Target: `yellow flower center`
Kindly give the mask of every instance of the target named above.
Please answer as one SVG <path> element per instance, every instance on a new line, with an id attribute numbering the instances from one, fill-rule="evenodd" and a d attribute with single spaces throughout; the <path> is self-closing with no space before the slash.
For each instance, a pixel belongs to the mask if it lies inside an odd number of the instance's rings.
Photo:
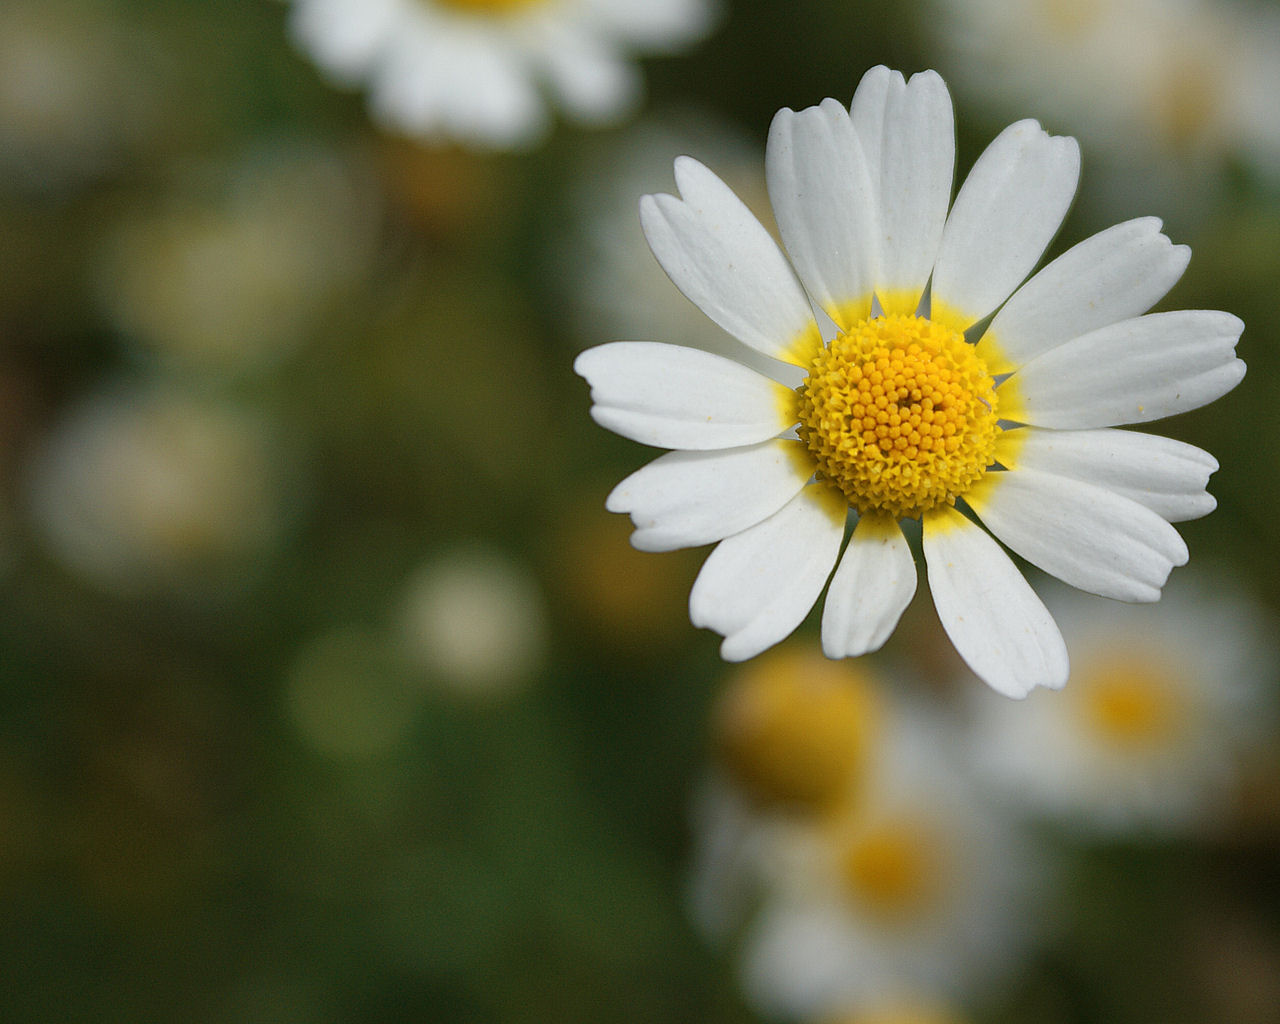
<path id="1" fill-rule="evenodd" d="M 940 844 L 930 829 L 910 820 L 889 820 L 879 823 L 857 836 L 843 851 L 841 867 L 846 885 L 855 902 L 868 911 L 880 917 L 901 918 L 916 914 L 938 897 L 944 879 Z"/>
<path id="2" fill-rule="evenodd" d="M 782 649 L 747 665 L 732 678 L 713 719 L 714 741 L 718 757 L 732 779 L 755 805 L 811 814 L 832 812 L 853 796 L 878 720 L 878 703 L 872 683 L 860 670 L 811 654 L 806 650 Z"/>
<path id="3" fill-rule="evenodd" d="M 1086 667 L 1072 682 L 1077 682 L 1082 711 L 1088 723 L 1100 737 L 1122 746 L 1131 747 L 1167 744 L 1175 740 L 1181 729 L 1185 710 L 1181 696 L 1169 680 L 1167 667 L 1163 666 L 1158 656 L 1143 657 L 1126 653 Z"/>
<path id="4" fill-rule="evenodd" d="M 434 0 L 435 3 L 444 7 L 471 13 L 478 13 L 488 15 L 501 15 L 515 12 L 521 9 L 535 6 L 548 2 L 548 0 Z"/>
<path id="5" fill-rule="evenodd" d="M 799 433 L 815 459 L 820 475 L 839 488 L 859 514 L 883 512 L 898 518 L 914 518 L 935 507 L 952 503 L 981 477 L 991 464 L 999 430 L 994 382 L 985 365 L 959 331 L 921 316 L 894 315 L 861 320 L 848 334 L 838 335 L 829 347 L 819 347 L 798 397 Z"/>

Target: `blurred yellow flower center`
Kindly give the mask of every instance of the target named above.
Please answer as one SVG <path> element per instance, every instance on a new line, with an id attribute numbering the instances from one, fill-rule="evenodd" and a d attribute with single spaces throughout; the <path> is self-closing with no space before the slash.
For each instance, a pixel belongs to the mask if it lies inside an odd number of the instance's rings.
<path id="1" fill-rule="evenodd" d="M 504 14 L 546 3 L 549 0 L 434 0 L 435 3 L 444 7 L 470 12 L 489 14 Z"/>
<path id="2" fill-rule="evenodd" d="M 1041 0 L 1040 8 L 1043 17 L 1051 30 L 1069 38 L 1080 37 L 1089 30 L 1095 28 L 1104 9 L 1101 0 Z"/>
<path id="3" fill-rule="evenodd" d="M 1214 130 L 1221 125 L 1223 109 L 1228 102 L 1224 96 L 1222 77 L 1215 66 L 1190 46 L 1176 63 L 1157 78 L 1149 102 L 1152 120 L 1159 137 L 1177 153 L 1193 152 L 1207 142 L 1212 142 Z"/>
<path id="4" fill-rule="evenodd" d="M 866 910 L 883 917 L 904 917 L 917 913 L 937 897 L 941 883 L 940 844 L 928 829 L 910 820 L 890 820 L 879 824 L 860 834 L 844 849 L 841 864 L 845 882 L 853 899 Z"/>
<path id="5" fill-rule="evenodd" d="M 857 669 L 813 655 L 785 650 L 757 660 L 739 671 L 722 698 L 713 721 L 715 750 L 732 779 L 756 805 L 806 813 L 829 812 L 851 797 L 878 718 L 877 698 L 869 682 Z"/>
<path id="6" fill-rule="evenodd" d="M 799 433 L 815 459 L 820 475 L 841 489 L 858 513 L 885 512 L 897 518 L 917 517 L 936 506 L 951 504 L 984 474 L 991 463 L 999 429 L 994 382 L 981 359 L 958 331 L 920 316 L 892 315 L 860 321 L 849 333 L 838 335 L 829 347 L 819 347 L 799 396 Z"/>
<path id="7" fill-rule="evenodd" d="M 1175 738 L 1182 723 L 1183 707 L 1158 659 L 1124 655 L 1093 667 L 1079 676 L 1079 696 L 1087 721 L 1102 737 L 1126 746 L 1157 744 Z"/>
<path id="8" fill-rule="evenodd" d="M 823 1024 L 961 1024 L 960 1018 L 934 1006 L 923 1006 L 907 1005 L 907 1006 L 878 1009 L 871 1012 L 833 1018 L 824 1020 Z"/>

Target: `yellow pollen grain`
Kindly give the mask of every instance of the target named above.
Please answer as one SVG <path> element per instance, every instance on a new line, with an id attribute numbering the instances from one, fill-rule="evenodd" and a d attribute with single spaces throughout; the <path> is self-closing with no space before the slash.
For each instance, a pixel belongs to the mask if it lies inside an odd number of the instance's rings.
<path id="1" fill-rule="evenodd" d="M 815 460 L 819 474 L 840 489 L 859 514 L 883 512 L 898 518 L 914 518 L 940 505 L 951 504 L 983 475 L 991 464 L 999 429 L 995 385 L 983 362 L 958 331 L 920 316 L 896 314 L 862 321 L 815 354 L 798 399 L 799 434 Z"/>

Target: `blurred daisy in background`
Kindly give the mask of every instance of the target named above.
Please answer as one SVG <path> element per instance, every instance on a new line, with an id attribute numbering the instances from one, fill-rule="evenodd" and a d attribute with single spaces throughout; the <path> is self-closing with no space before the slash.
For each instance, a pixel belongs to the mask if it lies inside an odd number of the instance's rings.
<path id="1" fill-rule="evenodd" d="M 420 567 L 407 582 L 395 628 L 401 653 L 412 667 L 448 690 L 481 698 L 511 693 L 526 683 L 545 661 L 549 640 L 549 624 L 545 598 L 533 576 L 510 557 L 488 546 L 461 546 L 443 552 Z"/>
<path id="2" fill-rule="evenodd" d="M 355 162 L 314 146 L 282 144 L 225 164 L 208 164 L 186 174 L 158 200 L 131 208 L 107 234 L 97 269 L 97 290 L 111 320 L 127 341 L 139 345 L 166 369 L 200 375 L 233 376 L 272 368 L 294 351 L 368 272 L 376 246 L 379 207 L 371 179 Z"/>
<path id="3" fill-rule="evenodd" d="M 262 415 L 231 403 L 190 395 L 175 387 L 161 384 L 109 387 L 70 408 L 34 452 L 28 475 L 28 503 L 35 527 L 53 554 L 70 570 L 108 590 L 129 593 L 181 590 L 209 592 L 257 575 L 265 557 L 276 547 L 290 518 L 288 473 L 279 440 Z"/>
<path id="4" fill-rule="evenodd" d="M 949 1008 L 932 1001 L 889 1000 L 883 1005 L 853 1013 L 834 1015 L 821 1018 L 816 1024 L 965 1024 L 967 1019 L 954 1012 Z"/>
<path id="5" fill-rule="evenodd" d="M 3 143 L 0 147 L 0 186 L 11 185 L 30 191 L 57 192 L 87 184 L 136 157 L 162 126 L 164 101 L 152 61 L 155 43 L 97 5 L 59 0 L 8 0 L 0 11 L 0 123 L 3 127 Z"/>
<path id="6" fill-rule="evenodd" d="M 756 876 L 786 834 L 841 812 L 854 798 L 883 726 L 883 702 L 877 681 L 862 664 L 829 661 L 808 647 L 788 644 L 738 669 L 728 678 L 711 722 L 713 769 L 695 804 L 695 865 L 691 874 L 690 907 L 695 922 L 706 937 L 719 941 L 741 924 L 752 902 Z"/>
<path id="7" fill-rule="evenodd" d="M 1011 715 L 1004 703 L 978 694 L 974 700 L 973 759 L 996 789 L 1025 812 L 1102 835 L 1203 833 L 1231 811 L 1235 789 L 1250 751 L 1274 728 L 1273 697 L 1267 693 L 1276 669 L 1274 628 L 1260 608 L 1212 575 L 1194 575 L 1178 580 L 1158 606 L 1101 606 L 1067 590 L 1054 590 L 1047 600 L 1073 649 L 1073 668 L 1068 687 L 1048 700 L 1035 695 Z"/>
<path id="8" fill-rule="evenodd" d="M 574 367 L 591 385 L 593 419 L 627 438 L 671 451 L 620 482 L 605 502 L 609 511 L 631 513 L 636 548 L 657 552 L 718 542 L 692 586 L 691 621 L 723 635 L 722 657 L 747 660 L 783 639 L 804 620 L 831 578 L 822 617 L 822 650 L 834 659 L 880 648 L 916 591 L 917 569 L 899 521 L 920 518 L 931 593 L 942 623 L 960 655 L 994 690 L 1020 698 L 1036 686 L 1061 687 L 1068 675 L 1067 648 L 1043 604 L 992 535 L 1028 561 L 1081 589 L 1123 600 L 1151 602 L 1188 550 L 1171 523 L 1203 515 L 1215 506 L 1204 488 L 1217 462 L 1189 445 L 1111 427 L 1154 420 L 1206 404 L 1232 389 L 1245 373 L 1233 350 L 1244 324 L 1228 312 L 1190 311 L 1141 315 L 1172 287 L 1187 265 L 1190 250 L 1170 243 L 1153 217 L 1125 222 L 1081 242 L 1026 281 L 1062 222 L 1077 187 L 1080 164 L 1075 140 L 1047 135 L 1034 120 L 1013 123 L 983 152 L 951 205 L 955 121 L 946 85 L 931 71 L 910 79 L 881 66 L 866 73 L 848 110 L 836 101 L 775 116 L 766 153 L 767 184 L 785 253 L 728 187 L 701 163 L 681 156 L 674 167 L 681 196 L 645 196 L 640 215 L 650 247 L 675 284 L 719 325 L 778 364 L 770 377 L 721 356 L 671 344 L 617 341 L 581 353 Z M 979 516 L 990 535 L 955 506 L 958 499 Z M 858 519 L 847 548 L 843 542 L 851 511 Z"/>
<path id="9" fill-rule="evenodd" d="M 368 86 L 373 117 L 390 130 L 431 141 L 453 141 L 484 148 L 513 148 L 533 143 L 549 130 L 549 99 L 573 121 L 594 126 L 615 121 L 637 107 L 644 86 L 630 55 L 671 53 L 706 36 L 715 21 L 715 0 L 293 0 L 290 26 L 295 40 L 337 84 Z"/>
<path id="10" fill-rule="evenodd" d="M 1003 114 L 1018 108 L 1070 126 L 1097 155 L 1105 189 L 1125 203 L 1166 191 L 1172 217 L 1205 207 L 1215 191 L 1213 181 L 1233 158 L 1274 180 L 1280 170 L 1280 13 L 1255 3 L 1214 0 L 1038 0 L 1013 6 L 996 0 L 932 0 L 936 17 L 925 19 L 960 93 Z"/>
<path id="11" fill-rule="evenodd" d="M 958 774 L 952 731 L 914 707 L 890 703 L 873 678 L 839 663 L 822 668 L 818 656 L 784 653 L 769 655 L 732 679 L 714 723 L 719 780 L 695 805 L 696 850 L 691 903 L 695 921 L 711 939 L 741 936 L 743 982 L 751 1003 L 764 1015 L 810 1020 L 910 1006 L 946 1005 L 974 997 L 1024 962 L 1042 924 L 1040 897 L 1046 865 L 1012 822 Z"/>
<path id="12" fill-rule="evenodd" d="M 936 1000 L 946 1003 L 977 999 L 1020 968 L 1034 949 L 1045 922 L 1042 901 L 1045 865 L 1040 854 L 994 806 L 982 800 L 956 769 L 944 726 L 925 720 L 917 712 L 901 710 L 891 720 L 865 778 L 861 796 L 844 817 L 830 822 L 775 860 L 779 870 L 766 883 L 761 909 L 746 935 L 742 970 L 747 996 L 763 1012 L 795 1019 L 878 1006 L 890 1000 Z"/>

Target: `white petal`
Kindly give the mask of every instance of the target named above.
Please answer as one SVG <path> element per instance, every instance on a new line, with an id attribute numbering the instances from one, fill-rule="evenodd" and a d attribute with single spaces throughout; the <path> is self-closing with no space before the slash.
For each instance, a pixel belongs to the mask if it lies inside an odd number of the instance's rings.
<path id="1" fill-rule="evenodd" d="M 769 441 L 761 444 L 710 452 L 670 451 L 624 479 L 610 494 L 605 505 L 611 512 L 629 512 L 636 529 L 630 540 L 640 550 L 663 551 L 709 543 L 737 533 L 769 517 L 797 494 L 812 474 L 812 461 L 799 441 Z"/>
<path id="2" fill-rule="evenodd" d="M 675 285 L 721 327 L 758 351 L 785 359 L 785 350 L 814 322 L 809 303 L 792 268 L 771 236 L 727 185 L 697 161 L 682 156 L 675 161 L 676 182 L 682 198 L 665 195 L 643 196 L 639 207 L 642 226 L 653 253 Z"/>
<path id="3" fill-rule="evenodd" d="M 506 148 L 526 145 L 537 139 L 549 126 L 549 115 L 529 73 L 524 58 L 508 41 L 466 28 L 451 27 L 442 31 L 437 24 L 414 21 L 401 27 L 399 34 L 388 43 L 387 52 L 372 77 L 369 106 L 376 120 L 393 130 L 424 138 L 451 137 L 484 147 Z"/>
<path id="4" fill-rule="evenodd" d="M 855 91 L 850 107 L 850 118 L 861 145 L 873 188 L 878 196 L 878 183 L 883 162 L 883 146 L 885 139 L 885 120 L 890 93 L 904 85 L 902 73 L 881 65 L 870 69 L 864 74 Z"/>
<path id="5" fill-rule="evenodd" d="M 1216 501 L 1205 489 L 1210 476 L 1219 468 L 1215 457 L 1195 447 L 1173 439 L 1127 430 L 1108 429 L 1059 431 L 1030 427 L 1004 433 L 996 458 L 1010 469 L 1032 469 L 1097 484 L 1145 506 L 1172 523 L 1198 518 L 1216 508 Z"/>
<path id="6" fill-rule="evenodd" d="M 546 22 L 541 25 L 539 53 L 545 72 L 563 108 L 571 115 L 588 124 L 607 123 L 633 110 L 639 103 L 643 89 L 641 77 L 637 69 L 609 46 L 575 26 L 560 22 Z"/>
<path id="7" fill-rule="evenodd" d="M 1023 120 L 1008 127 L 984 150 L 961 188 L 945 226 L 932 286 L 932 298 L 972 320 L 979 320 L 998 307 L 1031 272 L 1059 228 L 1074 195 L 1080 171 L 1079 147 L 1073 138 L 1048 136 L 1034 120 Z"/>
<path id="8" fill-rule="evenodd" d="M 870 927 L 846 910 L 842 899 L 796 900 L 777 899 L 765 902 L 747 935 L 741 957 L 742 984 L 751 1003 L 769 1020 L 828 1020 L 831 1007 L 857 1005 L 869 986 L 864 971 L 876 978 L 887 969 L 877 964 L 868 967 L 865 952 L 875 932 L 859 941 L 861 928 L 870 931 Z M 881 958 L 895 963 L 891 954 Z"/>
<path id="9" fill-rule="evenodd" d="M 1026 468 L 987 474 L 980 483 L 966 492 L 965 499 L 995 536 L 1031 563 L 1074 586 L 1107 597 L 1133 602 L 1155 602 L 1173 567 L 1187 563 L 1187 547 L 1175 529 L 1155 512 L 1125 497 L 1089 483 Z"/>
<path id="10" fill-rule="evenodd" d="M 822 641 L 824 652 L 829 658 L 855 657 L 878 649 L 886 642 L 915 593 L 917 576 L 914 558 L 897 522 L 888 517 L 863 516 L 859 521 L 829 587 L 822 618 Z"/>
<path id="11" fill-rule="evenodd" d="M 1055 622 L 1015 565 L 990 536 L 952 507 L 943 507 L 923 516 L 923 546 L 933 600 L 944 629 L 969 667 L 996 691 L 1013 698 L 1024 698 L 1036 685 L 1057 689 L 1065 683 L 1069 670 L 1067 649 Z"/>
<path id="12" fill-rule="evenodd" d="M 951 195 L 955 156 L 953 107 L 945 83 L 936 72 L 928 71 L 915 75 L 906 83 L 900 73 L 878 68 L 868 72 L 860 84 L 851 108 L 854 126 L 864 150 L 878 212 L 876 290 L 879 294 L 909 292 L 918 300 L 937 256 Z"/>
<path id="13" fill-rule="evenodd" d="M 705 450 L 752 444 L 774 437 L 793 423 L 793 391 L 731 360 L 696 349 L 659 343 L 613 342 L 580 353 L 573 368 L 591 384 L 592 416 L 599 424 L 635 441 L 660 447 Z"/>
<path id="14" fill-rule="evenodd" d="M 400 12 L 397 0 L 314 0 L 308 3 L 293 3 L 289 16 L 289 29 L 298 44 L 310 53 L 316 63 L 341 82 L 352 85 L 376 60 L 379 52 L 394 33 Z"/>
<path id="15" fill-rule="evenodd" d="M 1227 393 L 1244 377 L 1245 365 L 1233 353 L 1244 323 L 1231 314 L 1215 311 L 1176 311 L 1136 317 L 1105 327 L 1069 341 L 1031 360 L 1000 387 L 1001 416 L 1045 427 L 1079 429 L 1150 421 L 1196 408 Z"/>
<path id="16" fill-rule="evenodd" d="M 1018 290 L 996 316 L 977 349 L 992 373 L 1007 373 L 1034 357 L 1074 337 L 1145 312 L 1169 291 L 1184 272 L 1190 257 L 1189 247 L 1173 245 L 1160 231 L 1161 221 L 1150 217 L 1128 221 L 1105 230 L 1077 244 L 1045 267 Z"/>
<path id="17" fill-rule="evenodd" d="M 724 13 L 718 0 L 597 0 L 573 16 L 589 19 L 593 27 L 609 38 L 625 43 L 631 48 L 649 53 L 673 53 L 709 32 Z"/>
<path id="18" fill-rule="evenodd" d="M 816 601 L 836 561 L 843 536 L 848 506 L 842 495 L 827 485 L 811 484 L 770 518 L 719 543 L 705 562 L 689 595 L 692 624 L 714 630 L 725 637 L 720 654 L 728 661 L 748 660 L 788 636 L 803 620 Z"/>
<path id="19" fill-rule="evenodd" d="M 847 329 L 867 311 L 850 311 L 847 306 L 867 300 L 873 287 L 876 258 L 873 243 L 876 226 L 874 196 L 860 145 L 848 113 L 837 100 L 830 99 L 799 112 L 784 108 L 776 114 L 771 125 L 766 152 L 766 173 L 769 196 L 784 244 L 808 292 L 839 326 Z"/>

